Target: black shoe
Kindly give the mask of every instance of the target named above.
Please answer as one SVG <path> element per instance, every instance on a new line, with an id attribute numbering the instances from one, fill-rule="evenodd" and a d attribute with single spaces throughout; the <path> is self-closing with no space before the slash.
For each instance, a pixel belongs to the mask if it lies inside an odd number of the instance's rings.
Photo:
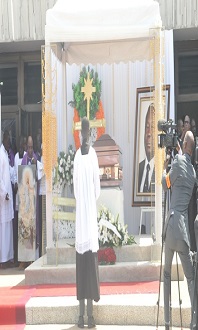
<path id="1" fill-rule="evenodd" d="M 84 320 L 83 316 L 79 316 L 78 325 L 79 328 L 84 328 Z"/>
<path id="2" fill-rule="evenodd" d="M 94 328 L 96 326 L 95 321 L 93 317 L 93 316 L 89 317 L 88 318 L 88 328 Z"/>

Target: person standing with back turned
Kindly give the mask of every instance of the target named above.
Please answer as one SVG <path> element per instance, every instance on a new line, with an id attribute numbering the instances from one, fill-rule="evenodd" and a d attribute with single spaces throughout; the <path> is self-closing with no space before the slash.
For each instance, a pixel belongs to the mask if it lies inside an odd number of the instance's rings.
<path id="1" fill-rule="evenodd" d="M 192 131 L 186 131 L 183 142 L 183 155 L 176 154 L 174 161 L 168 174 L 166 172 L 168 161 L 166 161 L 164 167 L 165 169 L 162 176 L 162 184 L 165 191 L 171 188 L 171 194 L 170 209 L 167 216 L 163 232 L 163 238 L 165 241 L 165 254 L 164 277 L 164 306 L 165 328 L 166 330 L 170 330 L 170 305 L 171 283 L 171 269 L 174 252 L 178 253 L 181 261 L 185 276 L 186 276 L 191 304 L 193 304 L 194 282 L 194 274 L 192 258 L 190 250 L 190 241 L 188 223 L 188 206 L 192 193 L 196 178 L 195 171 L 191 162 L 191 158 L 194 146 L 194 139 Z"/>
<path id="2" fill-rule="evenodd" d="M 95 327 L 95 321 L 93 317 L 93 300 L 98 303 L 100 296 L 98 262 L 97 252 L 99 248 L 98 235 L 97 212 L 96 200 L 97 200 L 100 194 L 100 184 L 98 160 L 95 150 L 89 144 L 89 122 L 85 116 L 82 120 L 82 127 L 81 131 L 82 137 L 82 146 L 77 150 L 74 161 L 74 172 L 73 176 L 74 184 L 74 193 L 76 200 L 76 240 L 75 244 L 76 250 L 76 276 L 77 296 L 77 300 L 79 300 L 79 313 L 78 328 L 84 328 L 85 299 L 87 299 L 88 328 L 92 328 Z"/>

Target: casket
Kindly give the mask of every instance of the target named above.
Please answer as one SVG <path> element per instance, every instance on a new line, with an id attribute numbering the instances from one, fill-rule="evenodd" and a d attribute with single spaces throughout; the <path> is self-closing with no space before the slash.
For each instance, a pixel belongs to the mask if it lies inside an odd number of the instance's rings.
<path id="1" fill-rule="evenodd" d="M 104 134 L 97 140 L 96 140 L 93 146 L 97 154 L 99 164 L 101 185 L 103 187 L 114 187 L 112 186 L 121 187 L 122 185 L 122 153 L 118 145 L 117 146 L 115 142 L 108 134 Z"/>

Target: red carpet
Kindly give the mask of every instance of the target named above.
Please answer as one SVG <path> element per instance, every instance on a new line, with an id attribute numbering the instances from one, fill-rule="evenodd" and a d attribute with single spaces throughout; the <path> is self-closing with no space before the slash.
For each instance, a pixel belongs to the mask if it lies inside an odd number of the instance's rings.
<path id="1" fill-rule="evenodd" d="M 0 325 L 0 330 L 24 330 L 26 324 L 13 324 L 11 325 Z"/>
<path id="2" fill-rule="evenodd" d="M 5 330 L 20 330 L 24 329 L 25 323 L 25 305 L 31 297 L 47 297 L 70 296 L 76 296 L 76 288 L 75 284 L 65 284 L 63 285 L 46 285 L 26 286 L 4 287 L 0 287 L 0 329 Z M 158 293 L 159 283 L 158 281 L 153 281 L 151 282 L 144 282 L 136 283 L 132 282 L 126 283 L 100 283 L 100 291 L 101 295 L 124 294 L 141 294 Z"/>

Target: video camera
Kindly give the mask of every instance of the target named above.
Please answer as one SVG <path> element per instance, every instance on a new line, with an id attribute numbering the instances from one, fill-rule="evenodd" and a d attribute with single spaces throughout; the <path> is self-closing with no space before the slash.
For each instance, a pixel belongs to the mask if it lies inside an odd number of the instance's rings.
<path id="1" fill-rule="evenodd" d="M 178 137 L 176 133 L 176 129 L 177 125 L 173 123 L 173 121 L 174 120 L 170 119 L 167 121 L 166 121 L 162 119 L 158 121 L 158 131 L 161 131 L 165 133 L 158 134 L 158 145 L 161 149 L 162 148 L 164 147 L 168 149 L 171 148 L 176 148 L 178 144 Z"/>

